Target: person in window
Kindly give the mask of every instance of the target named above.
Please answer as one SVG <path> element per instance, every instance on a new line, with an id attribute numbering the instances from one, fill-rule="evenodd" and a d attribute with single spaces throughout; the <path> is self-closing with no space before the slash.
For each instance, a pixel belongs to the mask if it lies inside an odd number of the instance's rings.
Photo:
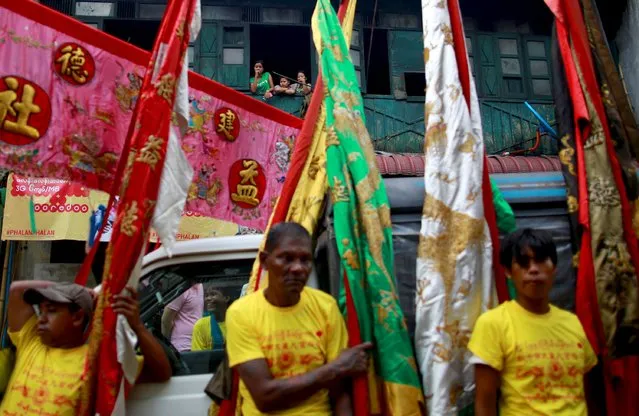
<path id="1" fill-rule="evenodd" d="M 300 70 L 297 74 L 297 83 L 292 84 L 291 87 L 294 91 L 296 95 L 301 96 L 306 96 L 310 94 L 312 90 L 311 86 L 312 85 L 308 83 L 306 75 L 304 71 Z"/>
<path id="2" fill-rule="evenodd" d="M 577 317 L 573 314 L 555 307 L 549 303 L 549 293 L 556 274 L 557 255 L 556 246 L 548 232 L 529 229 L 522 229 L 506 237 L 500 253 L 500 262 L 515 285 L 517 299 L 506 302 L 480 316 L 475 325 L 468 347 L 473 355 L 471 362 L 475 364 L 476 395 L 475 412 L 476 416 L 490 416 L 533 415 L 582 416 L 601 413 L 589 411 L 588 405 L 593 405 L 591 394 L 586 394 L 584 389 L 586 374 L 597 364 L 597 358 Z"/>
<path id="3" fill-rule="evenodd" d="M 295 90 L 291 85 L 289 80 L 285 77 L 281 77 L 280 80 L 279 85 L 275 86 L 273 90 L 273 94 L 276 95 L 295 95 L 296 91 Z"/>
<path id="4" fill-rule="evenodd" d="M 259 60 L 254 64 L 254 76 L 250 78 L 250 91 L 255 95 L 263 96 L 265 100 L 272 97 L 272 92 L 274 85 L 272 77 L 270 73 L 264 71 L 264 65 L 263 61 Z"/>
<path id="5" fill-rule="evenodd" d="M 260 252 L 260 260 L 268 273 L 268 287 L 239 299 L 230 306 L 227 313 L 227 350 L 229 365 L 239 373 L 240 381 L 241 413 L 246 416 L 253 416 L 267 414 L 328 416 L 334 414 L 340 416 L 352 414 L 351 401 L 344 384 L 350 377 L 368 371 L 368 351 L 373 344 L 365 343 L 347 350 L 348 338 L 345 323 L 334 298 L 323 292 L 306 286 L 313 264 L 311 237 L 304 227 L 296 223 L 285 222 L 274 225 L 267 235 L 264 251 Z"/>
<path id="6" fill-rule="evenodd" d="M 81 391 L 85 380 L 83 376 L 89 351 L 87 342 L 89 324 L 93 313 L 93 298 L 89 290 L 79 285 L 44 281 L 19 281 L 12 284 L 10 288 L 8 311 L 9 336 L 16 348 L 15 367 L 0 408 L 0 415 L 47 415 L 74 416 L 81 401 Z M 171 378 L 171 367 L 162 347 L 145 327 L 140 318 L 137 294 L 133 288 L 127 288 L 128 292 L 113 296 L 113 310 L 126 318 L 132 331 L 136 334 L 142 356 L 138 357 L 138 381 L 163 382 Z"/>
<path id="7" fill-rule="evenodd" d="M 224 340 L 226 336 L 226 325 L 225 321 L 226 313 L 230 300 L 229 296 L 225 296 L 220 290 L 212 289 L 207 292 L 205 296 L 205 301 L 207 312 L 204 312 L 206 316 L 198 320 L 194 325 L 192 338 L 191 351 L 211 350 L 215 348 L 222 348 L 224 344 Z"/>
<path id="8" fill-rule="evenodd" d="M 312 88 L 310 83 L 308 83 L 306 75 L 304 71 L 300 70 L 297 74 L 297 82 L 290 87 L 295 91 L 295 95 L 304 97 L 300 110 L 300 118 L 304 118 L 310 104 Z"/>
<path id="9" fill-rule="evenodd" d="M 165 308 L 162 318 L 162 333 L 165 337 L 170 338 L 171 342 L 178 352 L 183 352 L 191 350 L 191 342 L 194 324 L 203 316 L 204 302 L 203 284 L 195 284 L 172 302 Z"/>

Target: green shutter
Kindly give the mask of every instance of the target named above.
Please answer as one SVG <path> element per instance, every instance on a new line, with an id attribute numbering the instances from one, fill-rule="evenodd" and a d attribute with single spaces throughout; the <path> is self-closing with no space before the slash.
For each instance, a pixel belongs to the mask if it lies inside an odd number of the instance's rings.
<path id="1" fill-rule="evenodd" d="M 481 73 L 479 85 L 483 97 L 495 97 L 499 96 L 500 72 L 497 66 L 498 61 L 497 60 L 494 39 L 492 35 L 479 35 L 478 37 L 480 60 L 480 73 Z"/>
<path id="2" fill-rule="evenodd" d="M 249 26 L 245 24 L 222 25 L 219 33 L 221 40 L 220 57 L 219 61 L 221 70 L 220 71 L 219 81 L 229 87 L 244 90 L 249 90 Z"/>
<path id="3" fill-rule="evenodd" d="M 215 23 L 203 23 L 196 46 L 195 67 L 199 73 L 208 78 L 213 79 L 217 79 L 217 63 L 219 58 L 218 45 L 218 25 Z"/>

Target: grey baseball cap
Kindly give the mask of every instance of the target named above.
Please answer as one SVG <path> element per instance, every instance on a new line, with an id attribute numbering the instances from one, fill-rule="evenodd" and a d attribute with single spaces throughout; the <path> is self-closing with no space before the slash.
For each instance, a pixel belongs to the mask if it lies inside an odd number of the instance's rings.
<path id="1" fill-rule="evenodd" d="M 59 283 L 45 288 L 34 288 L 26 290 L 23 296 L 24 301 L 29 304 L 38 304 L 45 300 L 52 302 L 64 304 L 75 304 L 83 310 L 90 320 L 93 312 L 93 299 L 88 290 L 84 287 L 76 284 L 68 283 Z"/>

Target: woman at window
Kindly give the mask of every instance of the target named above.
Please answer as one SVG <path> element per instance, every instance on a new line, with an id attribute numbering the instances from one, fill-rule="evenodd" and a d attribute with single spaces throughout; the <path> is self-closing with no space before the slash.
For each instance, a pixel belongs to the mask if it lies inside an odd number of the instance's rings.
<path id="1" fill-rule="evenodd" d="M 295 90 L 296 95 L 301 96 L 305 96 L 311 94 L 311 84 L 307 83 L 307 78 L 304 71 L 300 70 L 297 74 L 297 83 L 291 85 L 291 89 Z"/>
<path id="2" fill-rule="evenodd" d="M 263 96 L 265 100 L 273 96 L 271 92 L 274 86 L 272 77 L 271 77 L 270 73 L 264 71 L 264 65 L 263 61 L 259 60 L 254 64 L 254 77 L 250 77 L 250 89 L 253 94 Z"/>
<path id="3" fill-rule="evenodd" d="M 297 74 L 297 83 L 293 84 L 290 88 L 295 91 L 295 95 L 304 97 L 304 99 L 300 109 L 300 118 L 304 118 L 309 106 L 310 102 L 311 95 L 312 89 L 311 84 L 307 82 L 307 78 L 304 71 L 300 70 Z"/>

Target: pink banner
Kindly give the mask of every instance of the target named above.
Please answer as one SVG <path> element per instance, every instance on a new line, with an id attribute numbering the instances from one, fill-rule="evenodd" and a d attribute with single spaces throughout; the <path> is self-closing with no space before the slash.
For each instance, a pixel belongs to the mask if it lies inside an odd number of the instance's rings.
<path id="1" fill-rule="evenodd" d="M 0 169 L 8 169 L 23 175 L 70 180 L 95 189 L 109 192 L 141 84 L 150 54 L 33 2 L 6 2 L 0 8 L 0 104 Z M 183 141 L 183 148 L 196 173 L 189 194 L 186 210 L 253 228 L 264 229 L 281 188 L 288 168 L 293 142 L 301 126 L 301 120 L 196 74 L 189 73 L 191 112 L 190 126 Z"/>

